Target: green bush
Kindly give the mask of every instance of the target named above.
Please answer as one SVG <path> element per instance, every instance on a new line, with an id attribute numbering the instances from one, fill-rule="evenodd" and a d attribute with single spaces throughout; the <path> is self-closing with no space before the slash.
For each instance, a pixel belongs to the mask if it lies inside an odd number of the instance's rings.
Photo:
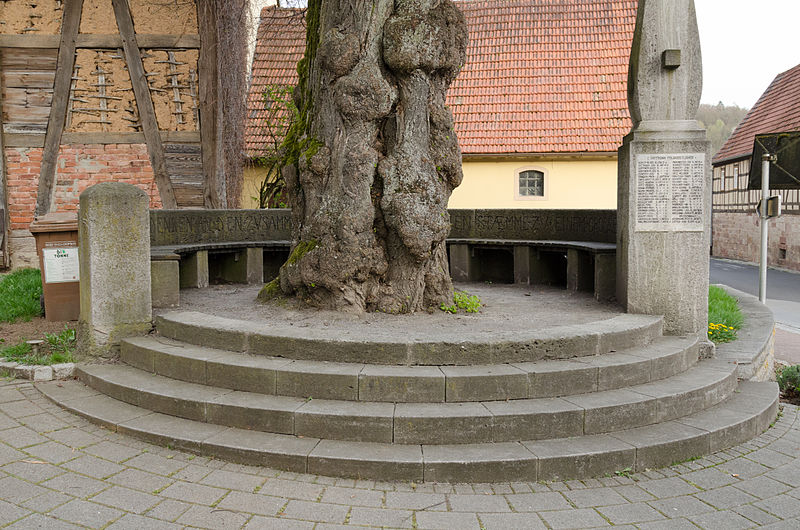
<path id="1" fill-rule="evenodd" d="M 0 279 L 0 322 L 7 322 L 12 323 L 19 320 L 30 321 L 32 317 L 41 316 L 41 308 L 40 299 L 42 292 L 41 276 L 39 269 L 19 269 Z"/>
<path id="2" fill-rule="evenodd" d="M 800 365 L 794 365 L 784 368 L 777 376 L 777 380 L 780 389 L 784 396 L 788 398 L 795 398 L 800 397 Z"/>

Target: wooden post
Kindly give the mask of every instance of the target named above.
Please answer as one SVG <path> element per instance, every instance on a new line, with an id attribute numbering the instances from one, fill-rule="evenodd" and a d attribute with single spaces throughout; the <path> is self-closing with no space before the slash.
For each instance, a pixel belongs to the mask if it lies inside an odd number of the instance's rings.
<path id="1" fill-rule="evenodd" d="M 198 58 L 200 107 L 199 109 L 204 193 L 204 203 L 207 208 L 223 208 L 227 205 L 223 161 L 220 150 L 221 146 L 218 135 L 222 125 L 218 102 L 218 76 L 217 49 L 218 41 L 215 0 L 197 0 L 198 24 L 201 44 Z"/>
<path id="2" fill-rule="evenodd" d="M 151 164 L 153 168 L 155 180 L 161 199 L 163 207 L 169 209 L 176 209 L 177 205 L 172 186 L 167 170 L 165 156 L 156 116 L 139 49 L 127 0 L 112 0 L 115 15 L 122 42 L 128 68 Z"/>
<path id="3" fill-rule="evenodd" d="M 39 180 L 37 202 L 35 215 L 40 216 L 49 212 L 54 198 L 55 188 L 55 173 L 61 138 L 65 125 L 74 65 L 77 34 L 79 30 L 83 0 L 65 0 L 61 35 L 55 76 L 53 96 L 46 133 Z"/>
<path id="4" fill-rule="evenodd" d="M 7 192 L 6 175 L 5 158 L 3 136 L 4 136 L 3 111 L 3 94 L 2 87 L 0 87 L 0 252 L 2 252 L 2 259 L 0 259 L 0 267 L 5 268 L 10 265 L 10 261 L 8 253 L 9 246 L 8 237 L 10 230 L 9 223 L 10 221 L 7 200 Z M 2 61 L 0 58 L 0 81 L 3 77 L 2 72 Z"/>

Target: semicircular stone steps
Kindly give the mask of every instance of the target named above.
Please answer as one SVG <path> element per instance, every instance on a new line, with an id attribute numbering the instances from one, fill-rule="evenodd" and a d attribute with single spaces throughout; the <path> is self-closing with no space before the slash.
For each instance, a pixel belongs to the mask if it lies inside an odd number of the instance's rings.
<path id="1" fill-rule="evenodd" d="M 203 454 L 295 471 L 364 478 L 479 482 L 591 477 L 624 469 L 666 465 L 730 446 L 755 436 L 775 418 L 778 391 L 774 384 L 738 383 L 733 362 L 700 358 L 697 338 L 663 337 L 660 317 L 621 315 L 583 325 L 541 329 L 492 341 L 359 340 L 338 333 L 333 341 L 306 331 L 266 330 L 267 326 L 180 310 L 157 318 L 157 335 L 124 340 L 119 363 L 79 365 L 79 380 L 60 385 L 38 385 L 49 398 L 76 413 L 121 432 Z"/>
<path id="2" fill-rule="evenodd" d="M 577 325 L 567 325 L 538 330 L 499 339 L 467 340 L 452 339 L 443 341 L 383 339 L 366 340 L 353 336 L 348 337 L 326 338 L 323 331 L 304 329 L 283 329 L 279 333 L 259 322 L 238 320 L 192 311 L 174 311 L 156 317 L 156 327 L 160 335 L 191 344 L 231 351 L 301 360 L 412 366 L 416 365 L 431 366 L 452 365 L 463 366 L 511 363 L 570 358 L 602 354 L 648 344 L 662 334 L 663 318 L 645 315 L 621 314 L 610 318 Z"/>
<path id="3" fill-rule="evenodd" d="M 555 397 L 617 389 L 667 378 L 684 372 L 697 363 L 699 346 L 695 337 L 659 337 L 649 344 L 609 354 L 578 357 L 561 361 L 545 361 L 492 365 L 456 366 L 401 366 L 297 360 L 238 353 L 192 345 L 158 336 L 148 336 L 122 340 L 121 360 L 127 364 L 155 374 L 183 381 L 242 391 L 305 398 L 406 403 L 460 402 Z"/>

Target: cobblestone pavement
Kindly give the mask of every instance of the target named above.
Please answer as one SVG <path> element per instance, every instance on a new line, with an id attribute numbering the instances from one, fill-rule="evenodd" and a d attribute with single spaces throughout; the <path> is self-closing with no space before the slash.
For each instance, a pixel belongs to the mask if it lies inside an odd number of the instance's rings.
<path id="1" fill-rule="evenodd" d="M 350 528 L 356 526 L 415 528 L 582 528 L 614 526 L 629 528 L 687 528 L 734 529 L 761 526 L 772 528 L 800 528 L 800 424 L 797 407 L 786 406 L 775 426 L 754 441 L 708 457 L 664 469 L 631 474 L 621 469 L 618 475 L 592 480 L 542 483 L 467 484 L 420 484 L 346 480 L 237 465 L 152 445 L 102 429 L 64 411 L 47 401 L 29 382 L 7 381 L 0 383 L 0 524 L 9 528 L 122 528 L 149 529 L 193 527 L 208 528 Z"/>

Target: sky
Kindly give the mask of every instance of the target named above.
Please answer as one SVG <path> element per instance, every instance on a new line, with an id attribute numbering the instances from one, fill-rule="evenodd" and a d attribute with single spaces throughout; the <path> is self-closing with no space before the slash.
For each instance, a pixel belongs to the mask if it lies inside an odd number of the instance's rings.
<path id="1" fill-rule="evenodd" d="M 704 73 L 702 103 L 716 104 L 721 101 L 727 105 L 735 104 L 745 108 L 751 108 L 776 76 L 800 63 L 800 46 L 798 42 L 800 31 L 800 0 L 695 0 L 702 49 Z"/>

